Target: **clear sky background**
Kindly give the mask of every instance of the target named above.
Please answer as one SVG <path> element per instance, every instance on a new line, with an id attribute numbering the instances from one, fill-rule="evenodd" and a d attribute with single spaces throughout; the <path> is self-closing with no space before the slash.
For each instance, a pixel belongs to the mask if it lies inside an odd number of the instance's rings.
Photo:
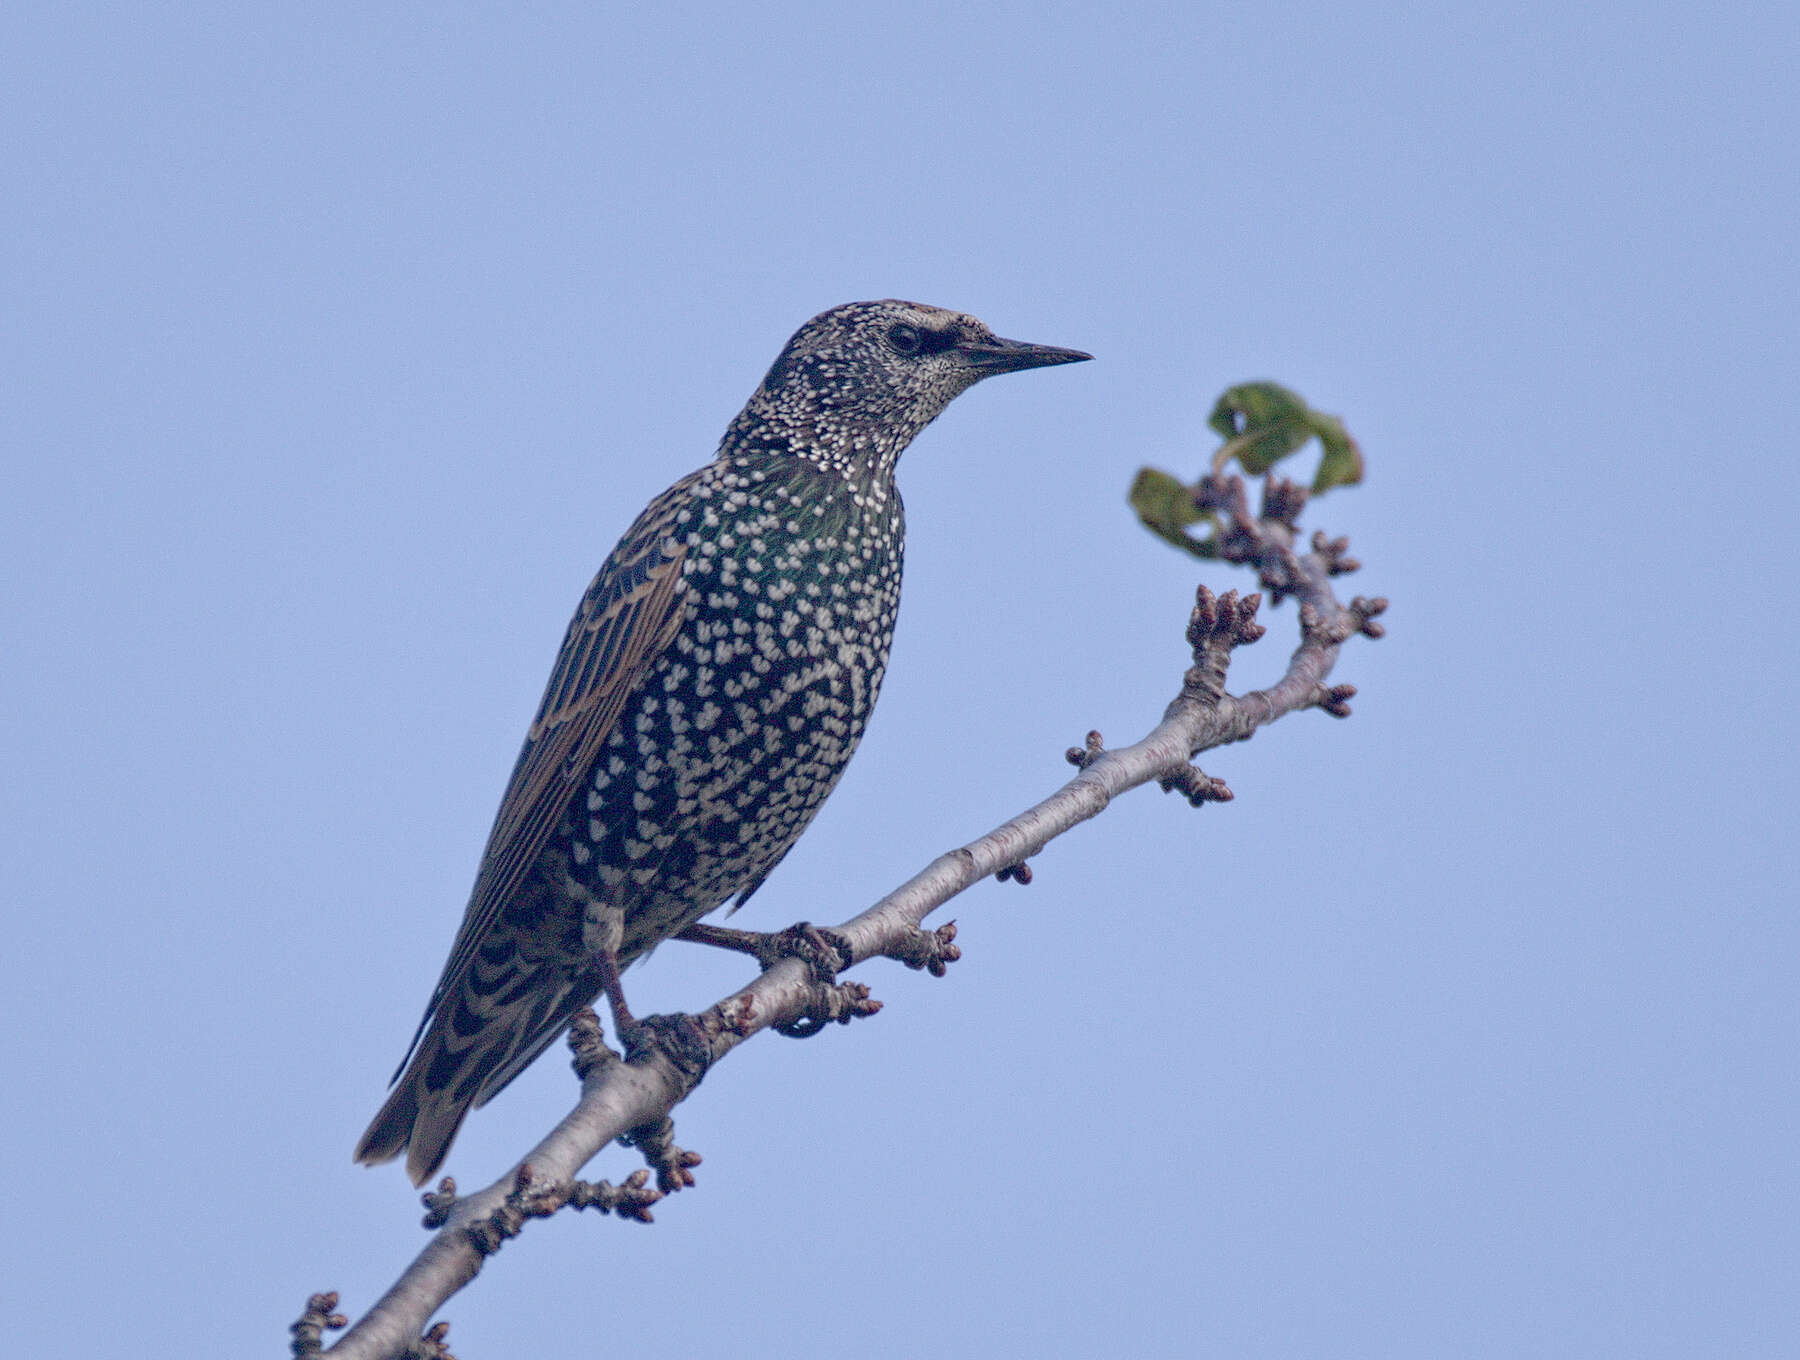
<path id="1" fill-rule="evenodd" d="M 3 303 L 0 696 L 7 984 L 0 996 L 6 1350 L 21 1355 L 278 1355 L 308 1292 L 333 1287 L 360 1313 L 425 1240 L 402 1172 L 348 1160 L 442 964 L 503 782 L 580 589 L 645 500 L 701 461 L 796 325 L 840 300 L 897 295 L 975 312 L 1002 334 L 1092 350 L 1097 363 L 997 380 L 958 401 L 901 464 L 911 526 L 907 596 L 882 707 L 840 792 L 739 922 L 835 921 L 1055 787 L 1084 731 L 1137 738 L 1178 686 L 1191 590 L 1248 581 L 1185 561 L 1134 525 L 1123 492 L 1141 462 L 1193 474 L 1214 446 L 1203 419 L 1223 386 L 1268 375 L 1345 417 L 1369 457 L 1367 485 L 1316 502 L 1308 523 L 1349 534 L 1366 570 L 1348 588 L 1392 597 L 1389 640 L 1349 646 L 1336 678 L 1362 688 L 1351 722 L 1309 713 L 1204 761 L 1238 796 L 1205 811 L 1141 790 L 1040 857 L 1033 886 L 984 884 L 953 904 L 967 957 L 941 982 L 880 963 L 860 970 L 888 1009 L 804 1046 L 765 1035 L 716 1069 L 676 1120 L 706 1165 L 650 1228 L 572 1215 L 534 1226 L 445 1310 L 461 1356 L 1785 1357 L 1800 1352 L 1795 703 L 1800 10 L 1774 4 L 1604 4 L 768 7 L 453 6 L 10 6 L 0 28 Z M 552 1055 L 467 1125 L 448 1167 L 466 1186 L 488 1182 L 567 1108 L 574 1081 Z M 742 961 L 672 944 L 626 977 L 641 1010 L 705 1006 L 747 977 Z M 1240 689 L 1277 675 L 1293 635 L 1290 605 L 1233 676 Z M 634 1162 L 614 1148 L 589 1173 L 618 1179 Z"/>

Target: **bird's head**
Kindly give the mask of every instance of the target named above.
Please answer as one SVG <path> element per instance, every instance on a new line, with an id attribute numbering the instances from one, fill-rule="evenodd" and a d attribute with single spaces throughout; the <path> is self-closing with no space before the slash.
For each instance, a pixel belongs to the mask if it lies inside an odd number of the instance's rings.
<path id="1" fill-rule="evenodd" d="M 1083 361 L 1093 357 L 1080 351 L 1003 339 L 968 314 L 894 299 L 840 305 L 810 320 L 789 340 L 733 429 L 747 436 L 757 427 L 797 445 L 805 440 L 835 462 L 882 463 L 890 470 L 900 451 L 958 395 L 985 377 L 1024 369 Z"/>

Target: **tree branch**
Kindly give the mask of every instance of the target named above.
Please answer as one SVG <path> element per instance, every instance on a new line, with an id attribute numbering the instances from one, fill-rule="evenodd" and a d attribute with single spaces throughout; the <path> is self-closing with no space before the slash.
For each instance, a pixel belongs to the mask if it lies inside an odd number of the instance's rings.
<path id="1" fill-rule="evenodd" d="M 1055 838 L 1103 811 L 1118 794 L 1153 781 L 1199 804 L 1231 798 L 1228 787 L 1190 764 L 1201 752 L 1248 737 L 1286 714 L 1314 707 L 1346 717 L 1353 687 L 1326 685 L 1343 643 L 1356 634 L 1379 638 L 1385 599 L 1337 601 L 1330 580 L 1356 567 L 1343 542 L 1315 534 L 1305 553 L 1295 548 L 1304 490 L 1275 476 L 1267 479 L 1261 514 L 1250 515 L 1242 478 L 1212 475 L 1193 488 L 1194 504 L 1219 517 L 1218 557 L 1251 567 L 1276 601 L 1289 594 L 1299 600 L 1300 640 L 1280 681 L 1235 697 L 1224 688 L 1231 653 L 1264 634 L 1255 617 L 1262 598 L 1199 589 L 1186 632 L 1194 661 L 1161 721 L 1138 742 L 1107 750 L 1097 732 L 1067 754 L 1079 772 L 1054 793 L 970 843 L 945 853 L 866 910 L 833 929 L 852 951 L 846 967 L 883 956 L 941 975 L 958 954 L 953 923 L 926 932 L 924 917 L 990 874 L 1030 882 L 1027 860 Z M 651 1202 L 692 1182 L 697 1157 L 674 1146 L 669 1114 L 697 1085 L 706 1068 L 769 1026 L 804 1032 L 880 1008 L 861 984 L 822 982 L 797 958 L 783 958 L 750 983 L 694 1017 L 681 1017 L 686 1050 L 670 1044 L 626 1062 L 606 1047 L 591 1012 L 578 1017 L 569 1034 L 582 1091 L 574 1109 L 502 1179 L 460 1199 L 450 1181 L 425 1198 L 435 1235 L 394 1285 L 341 1339 L 321 1353 L 320 1331 L 344 1325 L 333 1295 L 315 1295 L 293 1331 L 295 1356 L 329 1355 L 340 1360 L 380 1360 L 409 1355 L 446 1355 L 443 1324 L 424 1330 L 438 1308 L 477 1275 L 485 1258 L 534 1218 L 571 1204 L 647 1221 Z M 640 1171 L 619 1187 L 578 1181 L 577 1172 L 614 1139 L 640 1148 L 658 1177 L 657 1191 Z"/>

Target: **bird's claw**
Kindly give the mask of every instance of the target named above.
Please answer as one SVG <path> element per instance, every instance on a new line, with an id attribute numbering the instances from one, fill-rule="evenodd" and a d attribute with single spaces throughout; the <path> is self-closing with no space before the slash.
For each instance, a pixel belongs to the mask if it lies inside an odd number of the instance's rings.
<path id="1" fill-rule="evenodd" d="M 700 1083 L 713 1058 L 711 1043 L 705 1028 L 693 1015 L 674 1013 L 632 1019 L 620 1036 L 627 1062 L 640 1065 L 652 1061 L 659 1056 L 682 1078 L 689 1090 Z"/>
<path id="2" fill-rule="evenodd" d="M 838 973 L 855 962 L 854 950 L 849 940 L 839 932 L 802 921 L 786 929 L 766 936 L 766 944 L 757 956 L 765 971 L 783 958 L 797 958 L 806 965 L 819 983 L 831 985 Z"/>

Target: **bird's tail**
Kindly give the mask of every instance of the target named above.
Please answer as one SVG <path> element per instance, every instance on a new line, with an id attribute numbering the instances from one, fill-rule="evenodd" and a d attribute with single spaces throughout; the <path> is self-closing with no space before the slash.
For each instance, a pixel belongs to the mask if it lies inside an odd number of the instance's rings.
<path id="1" fill-rule="evenodd" d="M 409 1079 L 397 1084 L 357 1145 L 353 1157 L 359 1163 L 373 1165 L 384 1163 L 417 1146 L 421 1154 L 426 1154 L 427 1139 L 416 1135 L 420 1112 L 420 1094 L 417 1081 Z M 440 1163 L 466 1110 L 456 1111 L 447 1131 L 431 1141 L 438 1145 L 432 1168 Z M 423 1177 L 413 1175 L 415 1184 L 422 1184 Z"/>
<path id="2" fill-rule="evenodd" d="M 495 988 L 496 977 L 468 977 L 439 1005 L 424 1036 L 355 1149 L 355 1161 L 378 1165 L 407 1153 L 407 1173 L 415 1185 L 422 1185 L 439 1170 L 468 1111 L 492 1098 L 550 1044 L 591 996 L 566 977 L 550 978 L 540 975 L 527 980 L 509 975 L 506 986 Z"/>
<path id="3" fill-rule="evenodd" d="M 474 1102 L 472 1093 L 458 1097 L 455 1084 L 435 1089 L 425 1080 L 425 1072 L 416 1061 L 402 1076 L 357 1145 L 354 1155 L 357 1162 L 372 1165 L 383 1163 L 407 1153 L 407 1173 L 415 1185 L 423 1185 L 440 1168 L 465 1117 Z"/>

